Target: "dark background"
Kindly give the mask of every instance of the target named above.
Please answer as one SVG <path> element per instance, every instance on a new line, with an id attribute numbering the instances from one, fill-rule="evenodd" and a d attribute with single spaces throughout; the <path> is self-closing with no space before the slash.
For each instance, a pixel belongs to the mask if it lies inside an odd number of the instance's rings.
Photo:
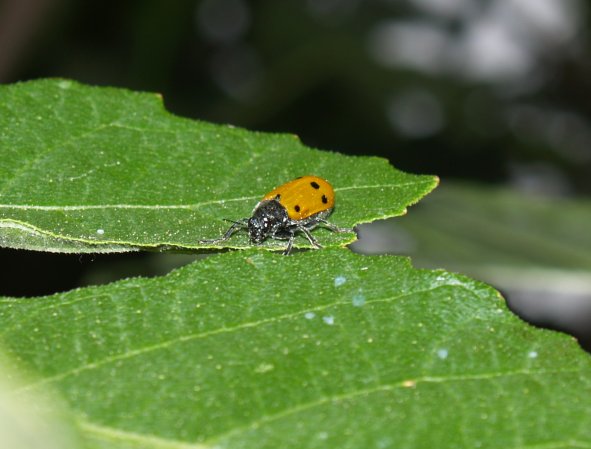
<path id="1" fill-rule="evenodd" d="M 0 2 L 0 82 L 7 83 L 44 77 L 63 77 L 97 85 L 108 85 L 162 93 L 167 108 L 176 114 L 258 130 L 295 133 L 309 146 L 352 154 L 382 155 L 403 171 L 439 174 L 443 186 L 461 181 L 495 188 L 501 186 L 523 194 L 587 202 L 591 187 L 591 46 L 589 38 L 590 9 L 583 0 L 219 0 L 137 1 L 7 0 Z M 0 295 L 35 296 L 137 274 L 156 275 L 188 261 L 185 256 L 128 254 L 104 256 L 53 255 L 3 249 L 0 253 L 2 278 Z M 588 289 L 577 290 L 585 319 L 575 329 L 553 321 L 554 310 L 533 322 L 574 332 L 587 347 L 591 347 L 591 282 L 588 265 L 579 269 Z"/>

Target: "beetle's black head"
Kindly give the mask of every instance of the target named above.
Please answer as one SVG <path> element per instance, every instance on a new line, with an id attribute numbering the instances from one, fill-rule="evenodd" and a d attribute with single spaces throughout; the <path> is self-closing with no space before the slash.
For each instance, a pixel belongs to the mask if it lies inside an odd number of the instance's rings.
<path id="1" fill-rule="evenodd" d="M 274 235 L 276 231 L 286 227 L 289 223 L 289 219 L 286 208 L 280 204 L 277 199 L 262 201 L 256 206 L 251 217 L 248 221 L 248 230 L 251 242 L 258 245 L 268 237 Z"/>

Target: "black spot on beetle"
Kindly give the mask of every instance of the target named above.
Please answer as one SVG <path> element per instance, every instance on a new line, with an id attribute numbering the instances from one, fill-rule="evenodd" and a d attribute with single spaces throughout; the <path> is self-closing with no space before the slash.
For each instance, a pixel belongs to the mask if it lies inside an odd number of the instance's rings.
<path id="1" fill-rule="evenodd" d="M 318 189 L 320 188 L 319 184 L 314 181 L 313 180 L 310 184 L 314 189 Z"/>
<path id="2" fill-rule="evenodd" d="M 328 199 L 327 199 L 326 195 L 322 195 L 322 202 L 323 204 L 327 204 L 328 203 Z"/>
<path id="3" fill-rule="evenodd" d="M 296 212 L 300 212 L 300 210 L 301 210 L 299 205 L 295 205 L 294 209 L 295 209 Z"/>

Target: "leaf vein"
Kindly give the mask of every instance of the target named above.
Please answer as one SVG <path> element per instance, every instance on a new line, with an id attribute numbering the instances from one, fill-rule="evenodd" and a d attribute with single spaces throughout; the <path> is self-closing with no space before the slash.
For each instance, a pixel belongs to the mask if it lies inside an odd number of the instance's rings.
<path id="1" fill-rule="evenodd" d="M 91 423 L 83 419 L 79 418 L 77 421 L 79 427 L 86 432 L 95 435 L 104 440 L 115 441 L 122 441 L 138 443 L 143 447 L 150 447 L 156 449 L 208 449 L 210 446 L 197 443 L 186 443 L 181 441 L 168 439 L 148 434 L 141 434 L 134 432 L 117 429 L 109 426 L 103 426 Z"/>
<path id="2" fill-rule="evenodd" d="M 379 385 L 373 388 L 361 389 L 332 396 L 326 396 L 314 401 L 307 402 L 271 415 L 266 416 L 258 420 L 252 422 L 244 426 L 238 427 L 224 433 L 212 437 L 205 441 L 207 444 L 216 442 L 247 431 L 256 429 L 262 426 L 290 416 L 332 403 L 342 402 L 381 393 L 394 391 L 399 389 L 414 388 L 421 383 L 445 384 L 449 382 L 483 381 L 518 376 L 547 375 L 554 375 L 575 373 L 579 371 L 578 369 L 560 369 L 556 370 L 521 370 L 509 372 L 470 374 L 465 375 L 449 376 L 444 377 L 426 376 L 413 379 L 408 379 L 395 383 L 390 383 Z"/>
<path id="3" fill-rule="evenodd" d="M 286 314 L 256 321 L 243 323 L 232 327 L 225 327 L 195 334 L 183 335 L 179 337 L 152 345 L 132 350 L 96 361 L 40 380 L 24 386 L 17 391 L 20 392 L 25 392 L 40 386 L 63 380 L 63 379 L 119 361 L 126 360 L 159 350 L 165 349 L 175 344 L 182 343 L 190 341 L 233 332 L 256 327 L 275 322 L 291 319 L 309 312 L 318 312 L 332 307 L 344 305 L 350 306 L 350 301 L 339 301 Z M 426 293 L 449 285 L 445 284 L 432 287 L 428 289 L 409 292 L 390 297 L 367 301 L 366 304 L 392 301 L 417 294 Z M 459 285 L 453 285 L 453 287 L 464 287 Z"/>
<path id="4" fill-rule="evenodd" d="M 260 198 L 260 194 L 241 197 L 206 201 L 192 204 L 109 204 L 87 205 L 41 205 L 19 204 L 0 204 L 0 209 L 34 210 L 49 211 L 62 211 L 114 209 L 131 209 L 135 210 L 140 209 L 154 210 L 167 209 L 185 209 L 190 210 L 199 208 L 210 205 L 222 204 L 229 202 L 253 201 Z M 419 182 L 414 182 L 395 184 L 371 185 L 342 187 L 334 190 L 336 191 L 365 190 L 388 188 L 397 188 L 409 186 L 416 186 Z"/>

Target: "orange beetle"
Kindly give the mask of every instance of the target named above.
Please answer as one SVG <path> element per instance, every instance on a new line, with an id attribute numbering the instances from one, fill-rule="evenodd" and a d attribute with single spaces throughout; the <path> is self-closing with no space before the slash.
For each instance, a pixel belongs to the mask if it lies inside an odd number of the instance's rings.
<path id="1" fill-rule="evenodd" d="M 330 223 L 326 219 L 332 212 L 335 202 L 334 190 L 329 182 L 317 176 L 303 176 L 288 182 L 274 189 L 265 195 L 261 201 L 254 207 L 251 217 L 235 221 L 221 238 L 210 240 L 203 240 L 199 243 L 215 244 L 226 241 L 236 232 L 242 229 L 247 229 L 250 240 L 253 244 L 260 244 L 267 238 L 289 241 L 283 254 L 288 255 L 291 251 L 296 234 L 300 231 L 316 249 L 322 247 L 312 235 L 310 231 L 317 226 L 321 225 L 335 232 L 353 232 L 352 229 L 338 227 Z"/>

